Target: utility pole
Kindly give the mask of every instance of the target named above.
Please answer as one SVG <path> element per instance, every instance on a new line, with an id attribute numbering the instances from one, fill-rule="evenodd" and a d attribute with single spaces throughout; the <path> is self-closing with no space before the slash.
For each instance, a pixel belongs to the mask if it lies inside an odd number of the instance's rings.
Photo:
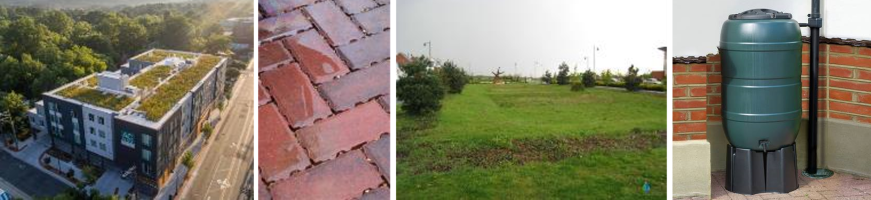
<path id="1" fill-rule="evenodd" d="M 424 45 L 424 46 L 428 47 L 428 56 L 431 60 L 432 59 L 431 50 L 431 41 L 427 41 L 429 42 L 425 42 Z"/>
<path id="2" fill-rule="evenodd" d="M 593 56 L 593 71 L 597 70 L 596 69 L 596 52 L 600 50 L 594 45 Z"/>

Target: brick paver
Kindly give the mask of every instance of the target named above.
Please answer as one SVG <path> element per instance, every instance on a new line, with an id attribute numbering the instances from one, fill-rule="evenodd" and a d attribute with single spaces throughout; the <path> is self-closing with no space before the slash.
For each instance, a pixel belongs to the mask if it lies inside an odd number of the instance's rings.
<path id="1" fill-rule="evenodd" d="M 358 14 L 353 17 L 356 21 L 360 23 L 363 28 L 367 33 L 372 34 L 379 33 L 390 27 L 390 11 L 389 7 L 382 6 L 365 13 Z"/>
<path id="2" fill-rule="evenodd" d="M 384 63 L 373 67 L 357 71 L 357 72 L 346 76 L 339 80 L 333 81 L 322 85 L 322 92 L 332 108 L 337 111 L 344 110 L 354 107 L 357 103 L 367 101 L 372 98 L 389 93 L 390 89 L 389 82 L 383 81 L 389 79 L 389 64 Z"/>
<path id="3" fill-rule="evenodd" d="M 299 143 L 288 125 L 278 112 L 274 105 L 259 106 L 259 150 L 258 148 L 260 164 L 261 176 L 268 181 L 273 181 L 286 178 L 294 171 L 303 170 L 311 164 L 309 159 Z"/>
<path id="4" fill-rule="evenodd" d="M 257 105 L 263 105 L 271 101 L 271 95 L 267 92 L 266 91 L 262 85 L 258 84 L 258 98 L 259 104 Z"/>
<path id="5" fill-rule="evenodd" d="M 273 69 L 279 65 L 288 62 L 293 61 L 293 59 L 288 51 L 284 47 L 281 42 L 268 42 L 260 45 L 258 49 L 259 55 L 258 66 L 260 71 L 264 71 Z"/>
<path id="6" fill-rule="evenodd" d="M 347 44 L 364 36 L 362 32 L 357 25 L 353 22 L 349 16 L 345 13 L 332 1 L 326 1 L 309 6 L 305 9 L 309 15 L 313 20 L 315 25 L 321 29 L 326 35 L 330 42 L 334 46 L 341 46 Z"/>
<path id="7" fill-rule="evenodd" d="M 390 177 L 389 166 L 390 168 L 390 140 L 388 136 L 383 136 L 378 141 L 370 143 L 364 146 L 364 151 L 369 158 L 379 167 L 379 170 L 385 178 L 389 181 Z"/>
<path id="8" fill-rule="evenodd" d="M 330 81 L 335 77 L 343 75 L 350 71 L 347 67 L 335 53 L 333 49 L 327 44 L 317 31 L 312 30 L 284 39 L 284 43 L 299 60 L 303 71 L 307 73 L 314 83 L 321 83 Z"/>
<path id="9" fill-rule="evenodd" d="M 313 168 L 295 175 L 287 179 L 274 183 L 271 189 L 272 196 L 276 199 L 349 199 L 361 196 L 365 190 L 372 188 L 376 188 L 383 182 L 382 178 L 374 167 L 367 161 L 363 153 L 358 150 L 344 154 L 331 162 L 324 163 Z"/>
<path id="10" fill-rule="evenodd" d="M 259 99 L 260 119 L 259 140 L 260 199 L 389 199 L 390 178 L 389 111 L 389 0 L 260 0 L 260 78 Z"/>
<path id="11" fill-rule="evenodd" d="M 377 35 L 365 38 L 357 42 L 338 48 L 341 53 L 350 63 L 351 68 L 355 70 L 365 68 L 369 66 L 373 63 L 377 63 L 390 58 L 390 34 L 377 34 Z"/>
<path id="12" fill-rule="evenodd" d="M 300 127 L 313 124 L 315 120 L 330 116 L 330 110 L 325 101 L 319 95 L 307 77 L 296 63 L 291 63 L 290 65 L 261 73 L 260 78 L 264 86 L 269 90 L 281 112 L 289 119 L 290 123 L 293 127 Z"/>
<path id="13" fill-rule="evenodd" d="M 799 188 L 789 193 L 762 193 L 754 195 L 746 195 L 734 193 L 725 190 L 725 172 L 714 172 L 712 176 L 711 190 L 712 194 L 711 199 L 732 199 L 736 200 L 753 199 L 871 199 L 871 178 L 868 178 L 849 174 L 837 173 L 833 176 L 825 179 L 813 179 L 799 175 Z M 694 197 L 692 198 L 680 198 L 683 199 L 705 199 L 705 197 Z"/>
<path id="14" fill-rule="evenodd" d="M 259 40 L 266 40 L 282 36 L 291 35 L 311 28 L 312 25 L 306 18 L 300 10 L 290 12 L 281 14 L 277 16 L 268 18 L 260 21 L 259 23 Z"/>
<path id="15" fill-rule="evenodd" d="M 390 193 L 389 188 L 382 188 L 384 187 L 380 188 L 374 189 L 368 192 L 361 197 L 360 200 L 389 200 L 390 198 Z"/>
<path id="16" fill-rule="evenodd" d="M 377 102 L 370 102 L 356 108 L 324 120 L 315 125 L 303 128 L 297 131 L 300 141 L 307 149 L 312 160 L 319 162 L 331 159 L 338 153 L 342 151 L 347 151 L 354 147 L 367 141 L 377 140 L 382 133 L 389 132 L 390 117 L 383 110 Z"/>

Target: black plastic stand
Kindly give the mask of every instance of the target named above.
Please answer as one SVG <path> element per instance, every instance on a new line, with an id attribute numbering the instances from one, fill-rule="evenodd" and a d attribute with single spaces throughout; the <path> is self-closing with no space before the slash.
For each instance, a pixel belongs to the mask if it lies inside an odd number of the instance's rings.
<path id="1" fill-rule="evenodd" d="M 797 189 L 798 187 L 798 173 L 796 159 L 795 144 L 772 151 L 756 151 L 748 149 L 736 148 L 728 144 L 728 150 L 726 176 L 726 190 L 736 193 L 745 194 L 753 194 L 770 192 L 787 193 Z"/>

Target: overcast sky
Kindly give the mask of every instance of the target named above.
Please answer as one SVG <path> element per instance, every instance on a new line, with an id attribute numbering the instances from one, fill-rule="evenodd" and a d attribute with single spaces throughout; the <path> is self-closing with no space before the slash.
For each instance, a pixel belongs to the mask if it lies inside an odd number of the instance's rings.
<path id="1" fill-rule="evenodd" d="M 489 74 L 500 66 L 506 73 L 539 76 L 547 69 L 554 73 L 561 62 L 567 62 L 573 69 L 577 64 L 578 70 L 587 70 L 587 63 L 583 57 L 589 57 L 589 67 L 593 66 L 593 45 L 600 49 L 596 54 L 596 71 L 607 69 L 616 70 L 625 73 L 630 64 L 634 64 L 642 73 L 662 69 L 664 55 L 658 48 L 670 44 L 670 20 L 671 6 L 668 1 L 632 0 L 587 1 L 565 0 L 402 0 L 397 2 L 397 47 L 399 53 L 426 55 L 429 49 L 422 44 L 432 41 L 432 57 L 443 60 L 452 60 L 467 70 L 477 75 Z M 540 66 L 535 66 L 536 60 Z"/>

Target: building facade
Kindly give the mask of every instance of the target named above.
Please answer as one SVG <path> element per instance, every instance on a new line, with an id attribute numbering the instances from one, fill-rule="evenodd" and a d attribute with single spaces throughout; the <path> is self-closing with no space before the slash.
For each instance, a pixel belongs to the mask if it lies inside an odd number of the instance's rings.
<path id="1" fill-rule="evenodd" d="M 155 197 L 167 181 L 167 177 L 179 164 L 184 151 L 198 135 L 200 127 L 210 111 L 223 101 L 224 76 L 227 63 L 227 58 L 198 53 L 155 49 L 133 57 L 117 71 L 100 73 L 88 76 L 43 94 L 45 126 L 52 138 L 52 147 L 69 154 L 75 160 L 99 167 L 115 167 L 135 174 L 135 186 L 137 194 L 146 198 Z"/>

